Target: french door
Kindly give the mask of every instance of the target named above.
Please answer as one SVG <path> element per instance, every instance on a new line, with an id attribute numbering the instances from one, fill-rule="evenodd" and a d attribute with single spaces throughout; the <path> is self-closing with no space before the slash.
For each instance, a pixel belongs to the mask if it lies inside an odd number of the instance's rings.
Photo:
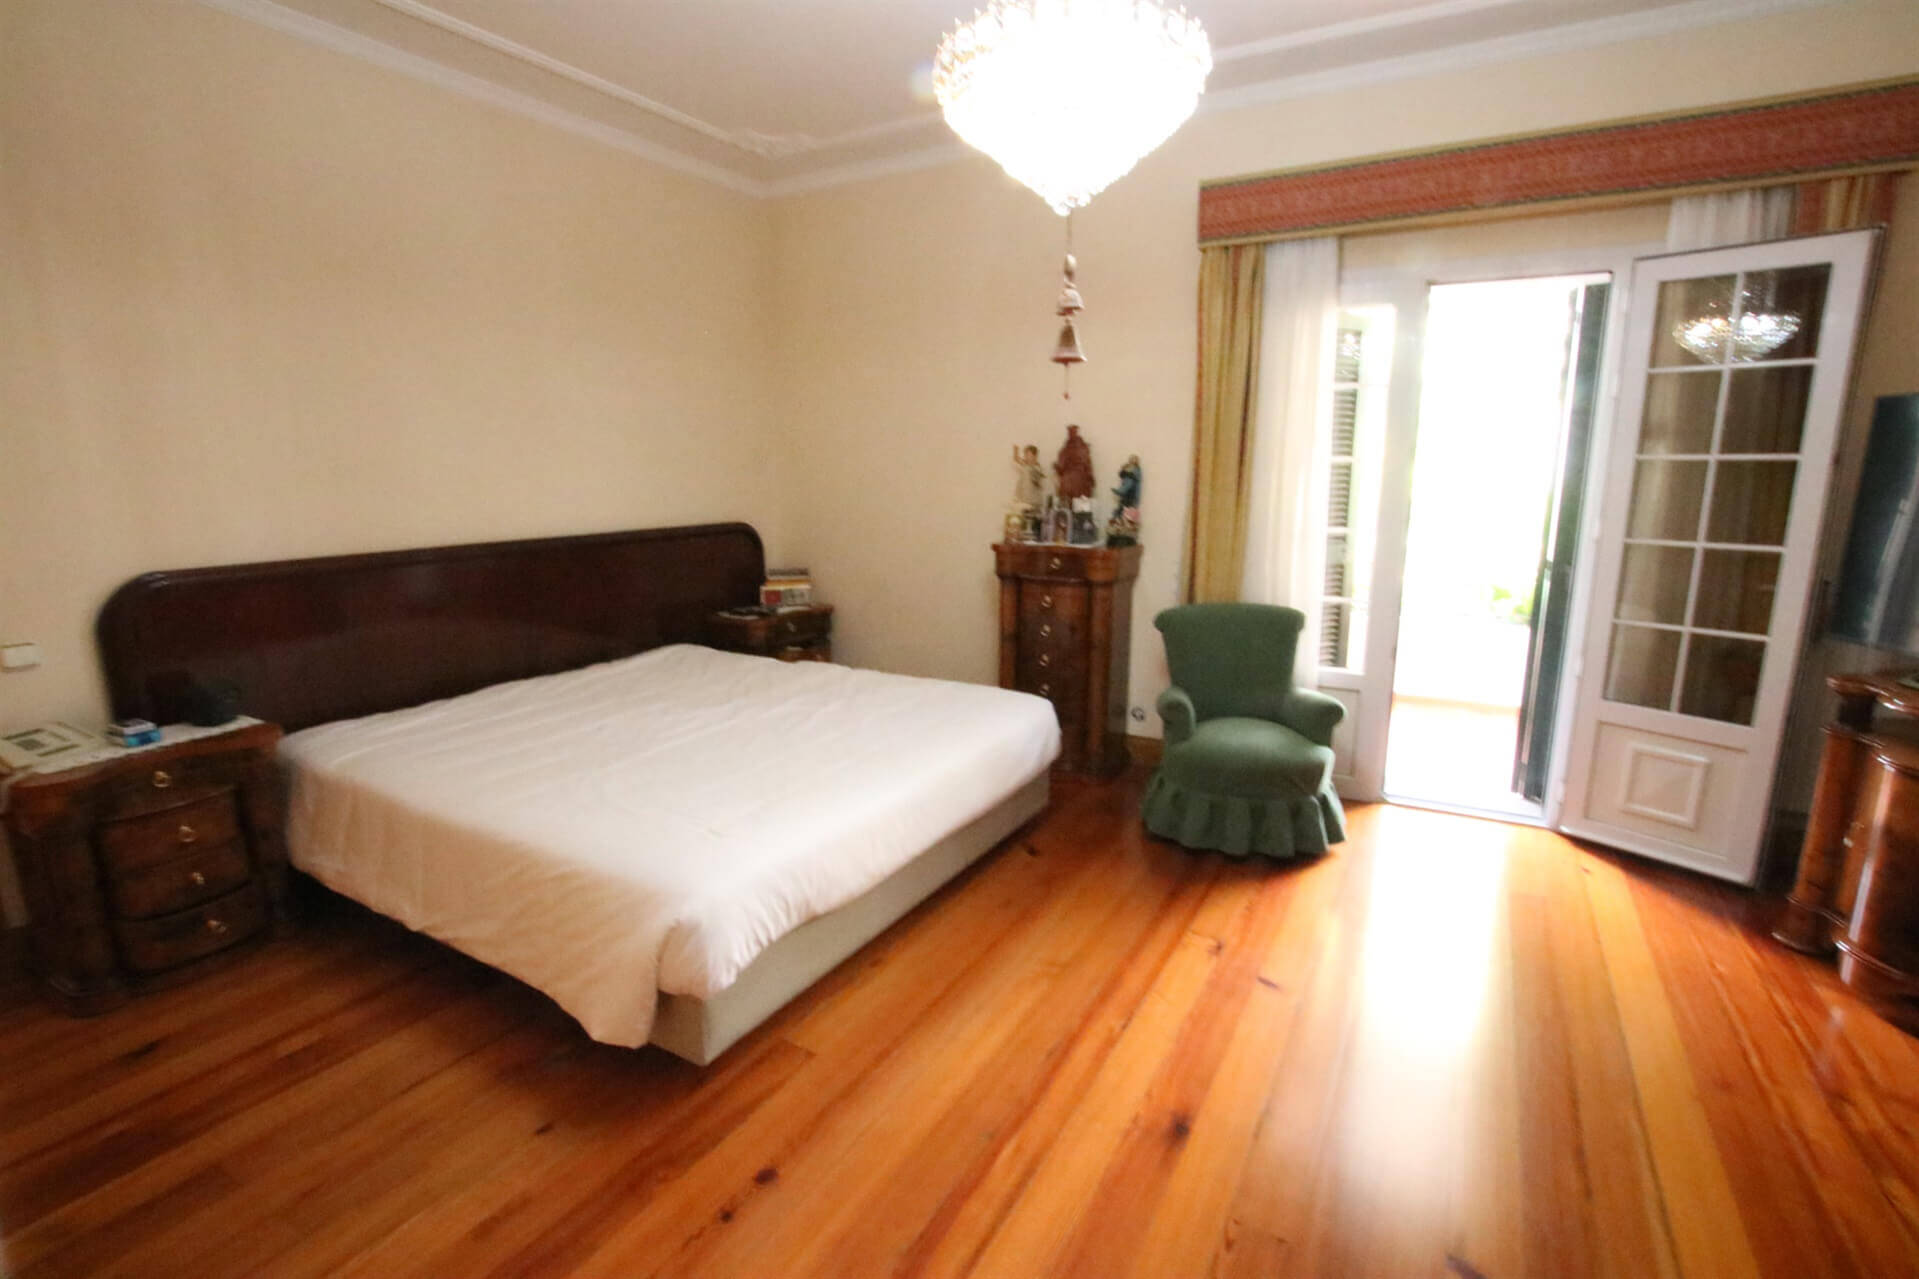
<path id="1" fill-rule="evenodd" d="M 1641 259 L 1633 268 L 1609 462 L 1603 484 L 1583 639 L 1569 675 L 1573 707 L 1559 827 L 1573 834 L 1736 881 L 1750 881 L 1756 868 L 1803 633 L 1827 488 L 1876 232 L 1864 231 Z"/>

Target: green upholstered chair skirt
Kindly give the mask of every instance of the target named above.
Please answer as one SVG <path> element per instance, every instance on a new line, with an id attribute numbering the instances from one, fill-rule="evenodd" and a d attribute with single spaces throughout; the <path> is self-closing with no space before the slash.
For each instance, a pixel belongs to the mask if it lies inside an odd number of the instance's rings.
<path id="1" fill-rule="evenodd" d="M 1277 858 L 1319 854 L 1345 838 L 1343 810 L 1333 786 L 1331 736 L 1345 709 L 1336 699 L 1292 685 L 1293 662 L 1303 616 L 1295 610 L 1266 605 L 1204 604 L 1164 610 L 1154 621 L 1164 637 L 1174 683 L 1158 701 L 1166 731 L 1164 757 L 1148 785 L 1142 812 L 1148 830 L 1186 846 L 1240 856 L 1255 853 Z"/>

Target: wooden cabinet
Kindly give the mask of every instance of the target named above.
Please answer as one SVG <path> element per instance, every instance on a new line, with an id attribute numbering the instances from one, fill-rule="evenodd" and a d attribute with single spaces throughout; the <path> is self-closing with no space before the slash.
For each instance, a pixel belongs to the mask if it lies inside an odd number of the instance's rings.
<path id="1" fill-rule="evenodd" d="M 1000 585 L 1000 685 L 1048 697 L 1055 706 L 1063 735 L 1060 771 L 1111 774 L 1125 767 L 1129 677 L 1132 588 L 1138 573 L 1140 547 L 1078 547 L 1004 543 L 993 546 Z"/>
<path id="2" fill-rule="evenodd" d="M 224 733 L 133 752 L 85 767 L 21 777 L 10 786 L 5 822 L 31 915 L 28 941 L 31 964 L 53 998 L 69 1012 L 86 1015 L 113 1007 L 134 991 L 184 980 L 214 960 L 265 936 L 288 920 L 281 789 L 273 757 L 280 730 L 271 724 L 250 724 Z"/>
<path id="3" fill-rule="evenodd" d="M 1893 1023 L 1919 1034 L 1919 691 L 1892 675 L 1832 676 L 1827 683 L 1840 697 L 1839 717 L 1828 728 L 1814 800 L 1794 886 L 1775 936 L 1796 948 L 1816 953 L 1837 949 L 1840 977 Z"/>
<path id="4" fill-rule="evenodd" d="M 833 607 L 829 605 L 810 605 L 766 614 L 743 616 L 721 611 L 710 616 L 707 625 L 708 643 L 714 648 L 793 661 L 832 661 L 831 638 Z"/>

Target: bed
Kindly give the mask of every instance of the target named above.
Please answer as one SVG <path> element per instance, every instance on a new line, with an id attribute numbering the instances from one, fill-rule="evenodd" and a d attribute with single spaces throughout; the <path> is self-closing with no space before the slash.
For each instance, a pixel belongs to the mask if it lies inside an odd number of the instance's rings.
<path id="1" fill-rule="evenodd" d="M 102 612 L 99 635 L 116 713 L 172 721 L 193 684 L 223 678 L 241 687 L 244 710 L 288 728 L 289 848 L 295 865 L 336 890 L 543 989 L 603 1043 L 653 1044 L 703 1065 L 1044 808 L 1059 731 L 1048 702 L 1000 689 L 721 653 L 695 644 L 711 610 L 751 600 L 764 569 L 758 536 L 746 525 L 716 525 L 149 574 L 120 589 Z"/>

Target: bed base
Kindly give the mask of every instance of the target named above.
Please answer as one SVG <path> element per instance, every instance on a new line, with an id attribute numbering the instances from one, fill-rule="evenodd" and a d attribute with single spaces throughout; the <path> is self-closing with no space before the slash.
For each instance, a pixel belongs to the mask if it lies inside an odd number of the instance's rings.
<path id="1" fill-rule="evenodd" d="M 1044 771 L 969 824 L 943 838 L 862 896 L 799 927 L 765 949 L 728 988 L 707 999 L 661 993 L 649 1042 L 697 1065 L 704 1066 L 933 893 L 962 870 L 1045 809 L 1048 799 L 1048 772 Z"/>

